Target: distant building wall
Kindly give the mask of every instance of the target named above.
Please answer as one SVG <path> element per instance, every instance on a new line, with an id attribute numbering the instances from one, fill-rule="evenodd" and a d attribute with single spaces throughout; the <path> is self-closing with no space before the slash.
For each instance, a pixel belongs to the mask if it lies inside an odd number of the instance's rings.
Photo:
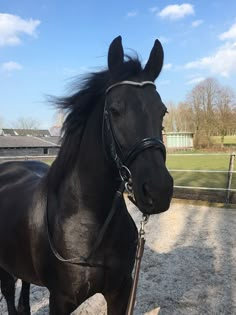
<path id="1" fill-rule="evenodd" d="M 193 148 L 193 133 L 189 132 L 168 132 L 170 133 L 165 133 L 163 139 L 164 137 L 165 146 L 166 144 L 167 149 L 180 149 Z"/>

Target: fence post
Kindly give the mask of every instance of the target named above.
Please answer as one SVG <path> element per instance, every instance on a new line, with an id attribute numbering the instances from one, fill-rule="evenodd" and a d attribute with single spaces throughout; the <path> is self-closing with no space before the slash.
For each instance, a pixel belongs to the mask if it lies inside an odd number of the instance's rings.
<path id="1" fill-rule="evenodd" d="M 230 196 L 230 192 L 232 180 L 233 173 L 234 167 L 234 162 L 236 153 L 234 152 L 232 152 L 230 156 L 229 166 L 228 175 L 227 183 L 226 200 L 226 204 L 230 203 L 229 202 Z"/>

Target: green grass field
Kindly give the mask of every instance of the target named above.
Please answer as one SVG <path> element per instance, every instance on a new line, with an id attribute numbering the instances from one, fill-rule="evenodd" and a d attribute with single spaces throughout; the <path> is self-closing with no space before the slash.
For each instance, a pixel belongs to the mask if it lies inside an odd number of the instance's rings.
<path id="1" fill-rule="evenodd" d="M 226 188 L 228 175 L 227 173 L 212 173 L 203 172 L 199 173 L 191 172 L 181 172 L 173 171 L 174 169 L 183 170 L 212 170 L 228 171 L 229 165 L 230 155 L 213 154 L 201 155 L 196 154 L 192 155 L 184 154 L 185 155 L 179 154 L 172 155 L 170 153 L 167 157 L 167 165 L 168 169 L 172 170 L 171 173 L 174 178 L 175 184 L 177 186 L 209 187 L 218 188 Z M 236 174 L 233 174 L 232 184 L 231 188 L 236 189 Z M 235 165 L 234 170 L 236 170 L 236 166 Z"/>
<path id="2" fill-rule="evenodd" d="M 186 153 L 184 154 L 167 154 L 167 166 L 171 171 L 176 186 L 182 186 L 205 187 L 222 188 L 226 188 L 228 175 L 227 173 L 209 173 L 205 172 L 201 173 L 189 172 L 182 171 L 182 172 L 173 171 L 174 169 L 181 170 L 213 170 L 228 171 L 229 165 L 230 155 L 222 154 L 208 154 L 204 155 L 198 154 L 190 154 Z M 231 188 L 236 189 L 236 174 L 233 174 L 232 184 Z M 52 161 L 47 161 L 48 164 L 51 165 Z M 236 172 L 236 159 L 234 169 Z"/>

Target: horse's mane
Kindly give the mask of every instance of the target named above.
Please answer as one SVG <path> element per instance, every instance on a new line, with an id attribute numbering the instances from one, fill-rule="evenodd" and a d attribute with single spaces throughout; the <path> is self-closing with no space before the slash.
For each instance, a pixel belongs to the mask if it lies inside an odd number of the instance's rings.
<path id="1" fill-rule="evenodd" d="M 73 86 L 76 91 L 72 95 L 65 97 L 60 97 L 54 98 L 54 102 L 58 108 L 66 112 L 66 117 L 63 126 L 62 131 L 61 148 L 58 155 L 57 164 L 65 170 L 74 166 L 74 159 L 77 155 L 80 145 L 85 125 L 88 118 L 94 107 L 105 95 L 105 92 L 109 85 L 114 83 L 114 79 L 111 76 L 109 70 L 103 70 L 103 71 L 91 73 L 82 78 L 79 82 L 74 82 Z M 141 63 L 137 56 L 134 57 L 126 56 L 126 60 L 123 64 L 122 68 L 117 69 L 117 74 L 115 82 L 125 80 L 133 76 L 136 76 L 142 72 L 142 68 Z"/>

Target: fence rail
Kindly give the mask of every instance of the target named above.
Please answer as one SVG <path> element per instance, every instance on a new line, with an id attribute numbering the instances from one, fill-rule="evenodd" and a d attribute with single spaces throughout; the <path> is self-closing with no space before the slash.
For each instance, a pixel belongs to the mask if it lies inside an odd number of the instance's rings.
<path id="1" fill-rule="evenodd" d="M 235 193 L 236 189 L 231 188 L 233 174 L 235 174 L 234 167 L 235 157 L 236 153 L 231 153 L 230 158 L 228 171 L 220 170 L 200 170 L 192 169 L 194 170 L 184 169 L 169 169 L 169 171 L 174 172 L 182 172 L 205 173 L 223 173 L 228 174 L 227 180 L 227 184 L 225 188 L 219 188 L 199 186 L 185 186 L 175 185 L 174 187 L 178 189 L 194 190 L 198 190 L 219 191 L 226 192 L 225 202 L 229 204 L 230 198 L 230 192 Z M 28 155 L 26 156 L 1 156 L 0 158 L 0 163 L 2 162 L 1 161 L 22 160 L 32 160 L 30 159 L 37 160 L 52 160 L 56 158 L 56 155 L 46 155 L 32 156 Z M 220 156 L 225 155 L 229 156 L 229 154 L 220 154 L 216 153 L 208 154 L 199 154 L 195 153 L 197 154 L 168 154 L 171 156 L 205 156 L 203 155 Z"/>
<path id="2" fill-rule="evenodd" d="M 227 190 L 234 192 L 236 192 L 236 189 L 229 188 L 231 189 L 225 188 L 216 188 L 210 187 L 198 186 L 200 187 L 194 186 L 180 186 L 176 185 L 173 187 L 177 188 L 192 189 L 207 190 L 223 191 L 229 191 Z"/>
<path id="3" fill-rule="evenodd" d="M 21 160 L 40 160 L 55 159 L 56 157 L 56 155 L 42 155 L 36 156 L 30 155 L 27 155 L 23 156 L 0 156 L 0 163 L 2 159 L 2 161 Z"/>
<path id="4" fill-rule="evenodd" d="M 234 171 L 234 167 L 235 157 L 236 153 L 234 152 L 230 154 L 229 166 L 227 171 L 225 170 L 207 170 L 191 169 L 193 170 L 185 169 L 169 169 L 170 172 L 182 172 L 203 173 L 221 173 L 228 174 L 226 187 L 217 188 L 215 187 L 193 186 L 187 186 L 175 185 L 174 187 L 176 188 L 190 190 L 196 190 L 219 191 L 226 192 L 225 201 L 225 203 L 229 203 L 230 199 L 230 193 L 232 192 L 236 192 L 236 189 L 231 188 L 233 175 L 234 173 L 235 175 L 236 171 Z M 171 154 L 171 156 L 205 156 L 207 155 L 205 154 Z M 218 156 L 227 155 L 225 154 L 220 154 L 214 153 L 212 154 L 207 154 L 209 157 L 209 155 L 214 156 Z"/>
<path id="5" fill-rule="evenodd" d="M 206 173 L 206 172 L 209 173 L 229 173 L 229 171 L 217 170 L 197 170 L 193 169 L 195 170 L 181 169 L 169 169 L 169 171 L 180 172 L 189 172 Z M 236 173 L 236 171 L 232 171 L 232 173 Z"/>

